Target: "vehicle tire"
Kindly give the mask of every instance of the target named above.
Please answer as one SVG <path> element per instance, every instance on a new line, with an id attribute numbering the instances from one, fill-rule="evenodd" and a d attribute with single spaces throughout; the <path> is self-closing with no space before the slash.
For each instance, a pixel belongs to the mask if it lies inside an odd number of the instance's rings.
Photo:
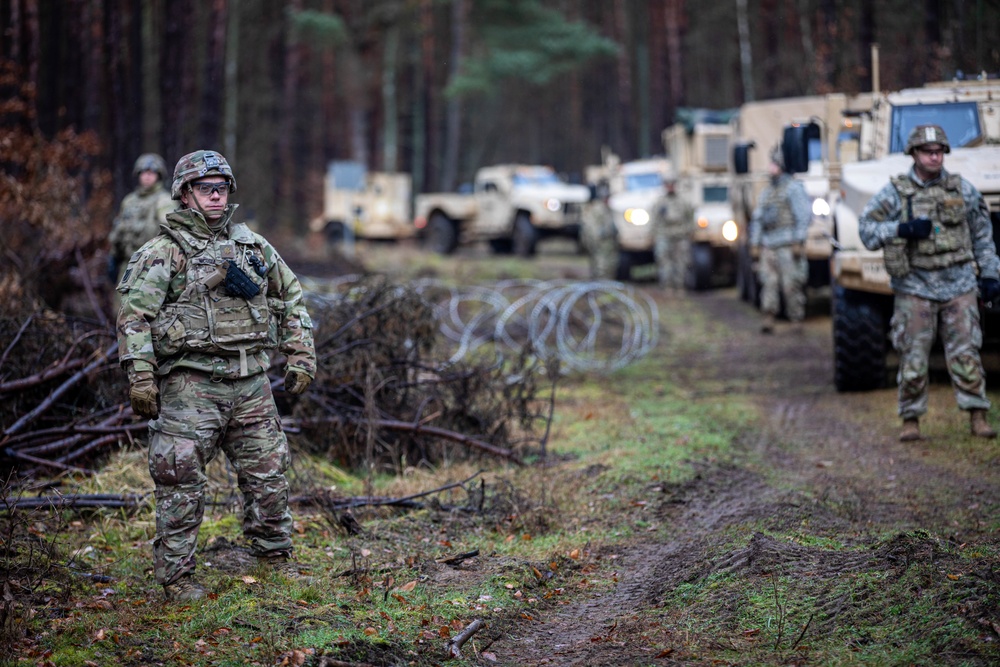
<path id="1" fill-rule="evenodd" d="M 713 255 L 711 246 L 706 243 L 693 243 L 691 247 L 691 255 L 685 282 L 687 288 L 696 291 L 704 291 L 710 287 L 713 268 Z"/>
<path id="2" fill-rule="evenodd" d="M 631 272 L 632 268 L 635 263 L 633 254 L 627 251 L 620 251 L 618 255 L 618 262 L 615 271 L 615 280 L 622 282 L 628 282 L 631 278 Z"/>
<path id="3" fill-rule="evenodd" d="M 451 254 L 458 247 L 458 232 L 456 223 L 438 210 L 430 216 L 426 234 L 425 245 L 428 249 L 443 255 Z"/>
<path id="4" fill-rule="evenodd" d="M 512 234 L 512 246 L 514 254 L 520 257 L 532 257 L 535 253 L 539 235 L 537 230 L 531 222 L 530 217 L 525 213 L 519 213 L 516 217 L 514 222 Z"/>
<path id="5" fill-rule="evenodd" d="M 878 296 L 846 289 L 835 285 L 833 289 L 832 318 L 834 341 L 834 381 L 836 389 L 841 392 L 871 390 L 886 387 L 886 361 L 888 350 L 887 330 L 888 324 L 884 303 Z"/>
<path id="6" fill-rule="evenodd" d="M 488 242 L 490 248 L 493 253 L 501 255 L 512 253 L 512 240 L 508 238 L 499 238 L 497 239 L 490 239 Z"/>

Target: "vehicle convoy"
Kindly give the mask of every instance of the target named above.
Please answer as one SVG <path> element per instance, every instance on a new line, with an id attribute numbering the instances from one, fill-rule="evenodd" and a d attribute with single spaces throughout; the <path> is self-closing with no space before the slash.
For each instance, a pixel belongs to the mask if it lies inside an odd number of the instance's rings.
<path id="1" fill-rule="evenodd" d="M 732 121 L 734 137 L 730 198 L 739 232 L 737 259 L 737 286 L 740 299 L 756 304 L 759 300 L 759 285 L 748 246 L 748 226 L 760 194 L 769 181 L 768 166 L 770 150 L 775 146 L 782 145 L 785 134 L 802 137 L 805 149 L 798 158 L 789 150 L 785 156 L 787 167 L 803 185 L 812 202 L 812 216 L 806 244 L 809 272 L 806 286 L 816 288 L 829 286 L 833 227 L 832 209 L 836 200 L 841 161 L 855 160 L 854 154 L 847 154 L 847 139 L 855 133 L 857 125 L 854 115 L 870 106 L 870 96 L 849 97 L 843 94 L 824 95 L 746 102 Z"/>
<path id="2" fill-rule="evenodd" d="M 587 186 L 567 184 L 549 167 L 509 164 L 481 168 L 476 173 L 471 194 L 455 193 L 433 193 L 417 195 L 414 204 L 414 227 L 423 238 L 427 247 L 442 254 L 450 254 L 461 244 L 486 241 L 495 252 L 512 252 L 525 258 L 534 254 L 539 240 L 551 236 L 564 236 L 576 240 L 579 236 L 582 206 L 591 197 Z"/>
<path id="3" fill-rule="evenodd" d="M 665 193 L 665 183 L 674 179 L 673 169 L 670 161 L 660 157 L 619 163 L 616 156 L 609 156 L 601 167 L 588 169 L 587 181 L 591 183 L 606 180 L 610 188 L 609 204 L 617 232 L 618 255 L 617 276 L 618 280 L 629 280 L 632 268 L 655 262 L 653 248 L 654 244 L 652 219 L 654 207 Z"/>
<path id="4" fill-rule="evenodd" d="M 732 129 L 729 123 L 731 113 L 702 110 L 677 110 L 683 120 L 663 130 L 662 139 L 668 157 L 676 171 L 676 199 L 691 218 L 691 253 L 686 281 L 687 288 L 695 290 L 704 290 L 714 286 L 733 284 L 736 274 L 736 253 L 738 232 L 728 194 L 729 183 L 728 166 Z"/>
<path id="5" fill-rule="evenodd" d="M 861 242 L 858 227 L 859 215 L 872 196 L 888 183 L 891 176 L 909 171 L 913 160 L 903 153 L 910 130 L 921 123 L 942 125 L 952 146 L 945 162 L 945 170 L 965 177 L 982 193 L 989 208 L 996 240 L 1000 209 L 1000 82 L 988 80 L 933 83 L 924 87 L 874 95 L 871 109 L 861 126 L 858 161 L 841 165 L 841 195 L 834 208 L 834 228 L 837 247 L 831 258 L 835 386 L 840 391 L 866 390 L 885 386 L 889 349 L 888 330 L 893 308 L 893 298 L 881 251 L 868 251 Z M 983 310 L 984 347 L 1000 344 L 1000 311 Z"/>
<path id="6" fill-rule="evenodd" d="M 324 203 L 323 215 L 315 219 L 311 225 L 313 231 L 325 231 L 332 241 L 350 241 L 355 238 L 374 240 L 399 240 L 415 237 L 415 231 L 411 223 L 410 204 L 412 187 L 410 175 L 404 173 L 368 172 L 362 163 L 354 161 L 334 161 L 329 164 L 325 180 Z"/>

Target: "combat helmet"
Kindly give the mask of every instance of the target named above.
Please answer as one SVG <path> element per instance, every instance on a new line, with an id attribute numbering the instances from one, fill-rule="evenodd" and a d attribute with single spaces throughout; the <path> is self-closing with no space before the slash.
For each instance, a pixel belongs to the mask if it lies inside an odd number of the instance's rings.
<path id="1" fill-rule="evenodd" d="M 134 164 L 132 175 L 136 178 L 142 171 L 152 171 L 157 173 L 161 182 L 165 182 L 168 177 L 167 167 L 165 161 L 160 155 L 153 153 L 144 153 L 137 158 Z"/>
<path id="2" fill-rule="evenodd" d="M 941 145 L 945 153 L 950 153 L 950 144 L 946 134 L 941 126 L 930 124 L 915 126 L 910 132 L 905 149 L 906 155 L 912 155 L 913 150 L 922 146 L 929 144 L 937 144 Z"/>
<path id="3" fill-rule="evenodd" d="M 221 175 L 228 181 L 231 193 L 236 191 L 236 181 L 231 168 L 224 156 L 213 150 L 198 150 L 182 157 L 178 162 L 175 168 L 171 190 L 171 197 L 175 200 L 180 200 L 182 191 L 186 184 L 212 173 Z"/>

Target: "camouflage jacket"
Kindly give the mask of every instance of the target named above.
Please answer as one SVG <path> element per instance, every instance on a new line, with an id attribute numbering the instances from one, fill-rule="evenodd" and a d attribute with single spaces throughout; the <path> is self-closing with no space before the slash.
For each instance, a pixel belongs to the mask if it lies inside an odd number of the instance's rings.
<path id="1" fill-rule="evenodd" d="M 960 184 L 961 194 L 965 204 L 965 216 L 971 235 L 974 261 L 962 262 L 938 269 L 912 268 L 905 276 L 891 277 L 891 286 L 895 292 L 908 294 L 935 301 L 947 301 L 977 289 L 977 267 L 979 276 L 997 278 L 1000 274 L 1000 264 L 994 243 L 990 217 L 982 194 L 963 177 Z M 862 212 L 859 221 L 859 231 L 862 243 L 870 250 L 882 249 L 891 240 L 897 238 L 898 225 L 905 216 L 902 199 L 896 187 L 890 182 L 871 199 Z M 949 178 L 949 173 L 944 169 L 938 178 L 927 182 L 921 181 L 912 168 L 906 176 L 918 188 L 933 186 Z"/>
<path id="2" fill-rule="evenodd" d="M 680 198 L 675 195 L 664 194 L 654 204 L 651 218 L 652 232 L 654 237 L 675 239 L 688 237 L 692 231 L 693 213 L 690 208 L 682 203 Z"/>
<path id="3" fill-rule="evenodd" d="M 602 241 L 614 241 L 617 235 L 617 230 L 615 226 L 611 209 L 604 200 L 598 199 L 587 203 L 583 207 L 581 218 L 581 241 L 585 248 L 591 249 Z"/>
<path id="4" fill-rule="evenodd" d="M 157 183 L 149 188 L 137 188 L 126 196 L 121 203 L 118 215 L 113 222 L 109 238 L 111 255 L 120 263 L 124 263 L 147 241 L 151 239 L 159 233 L 160 226 L 166 222 L 166 216 L 176 208 L 176 204 L 161 184 Z"/>
<path id="5" fill-rule="evenodd" d="M 777 247 L 805 243 L 812 214 L 809 198 L 802 183 L 788 174 L 781 174 L 763 190 L 750 220 L 748 232 L 748 241 L 750 246 Z"/>
<path id="6" fill-rule="evenodd" d="M 177 367 L 193 368 L 212 374 L 213 378 L 235 378 L 265 372 L 270 364 L 269 350 L 256 345 L 243 349 L 203 349 L 196 345 L 180 345 L 177 340 L 206 340 L 211 337 L 205 330 L 180 331 L 168 345 L 164 339 L 176 326 L 164 326 L 163 315 L 188 305 L 210 326 L 230 326 L 225 332 L 232 332 L 234 321 L 215 323 L 211 319 L 223 320 L 228 312 L 237 312 L 237 308 L 213 309 L 213 301 L 237 299 L 226 295 L 221 285 L 189 284 L 189 276 L 198 275 L 188 264 L 190 248 L 186 251 L 174 237 L 182 239 L 186 245 L 204 248 L 237 248 L 237 262 L 246 272 L 256 275 L 262 289 L 261 300 L 243 301 L 243 312 L 253 312 L 256 319 L 270 323 L 276 349 L 287 357 L 287 368 L 300 370 L 313 378 L 317 369 L 311 320 L 305 307 L 300 282 L 269 242 L 244 224 L 231 221 L 237 205 L 230 205 L 218 233 L 212 230 L 200 213 L 189 209 L 177 210 L 169 215 L 162 233 L 141 247 L 132 257 L 117 288 L 121 296 L 118 324 L 120 362 L 129 371 L 153 370 L 160 376 Z M 266 304 L 267 313 L 259 315 L 253 307 L 259 303 Z M 195 262 L 206 262 L 211 252 L 195 256 Z M 260 263 L 262 275 L 254 271 L 253 263 Z M 262 261 L 244 261 L 251 254 Z"/>

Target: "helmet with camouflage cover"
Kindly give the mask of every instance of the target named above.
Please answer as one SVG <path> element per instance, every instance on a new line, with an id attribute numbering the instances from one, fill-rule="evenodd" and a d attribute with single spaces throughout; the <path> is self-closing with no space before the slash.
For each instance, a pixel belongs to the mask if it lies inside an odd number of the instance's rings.
<path id="1" fill-rule="evenodd" d="M 937 125 L 929 124 L 915 126 L 911 131 L 909 135 L 905 150 L 906 155 L 912 155 L 913 150 L 922 146 L 929 144 L 937 144 L 941 145 L 945 153 L 950 153 L 950 144 L 943 128 Z"/>
<path id="2" fill-rule="evenodd" d="M 228 181 L 231 193 L 236 190 L 236 181 L 230 166 L 224 156 L 213 150 L 198 150 L 182 157 L 175 167 L 171 192 L 172 199 L 180 200 L 182 191 L 185 185 L 210 174 L 217 174 L 222 176 Z"/>
<path id="3" fill-rule="evenodd" d="M 157 173 L 162 183 L 168 178 L 168 174 L 166 164 L 164 160 L 160 155 L 153 153 L 146 153 L 139 156 L 135 161 L 132 174 L 136 178 L 142 171 L 151 171 Z"/>

